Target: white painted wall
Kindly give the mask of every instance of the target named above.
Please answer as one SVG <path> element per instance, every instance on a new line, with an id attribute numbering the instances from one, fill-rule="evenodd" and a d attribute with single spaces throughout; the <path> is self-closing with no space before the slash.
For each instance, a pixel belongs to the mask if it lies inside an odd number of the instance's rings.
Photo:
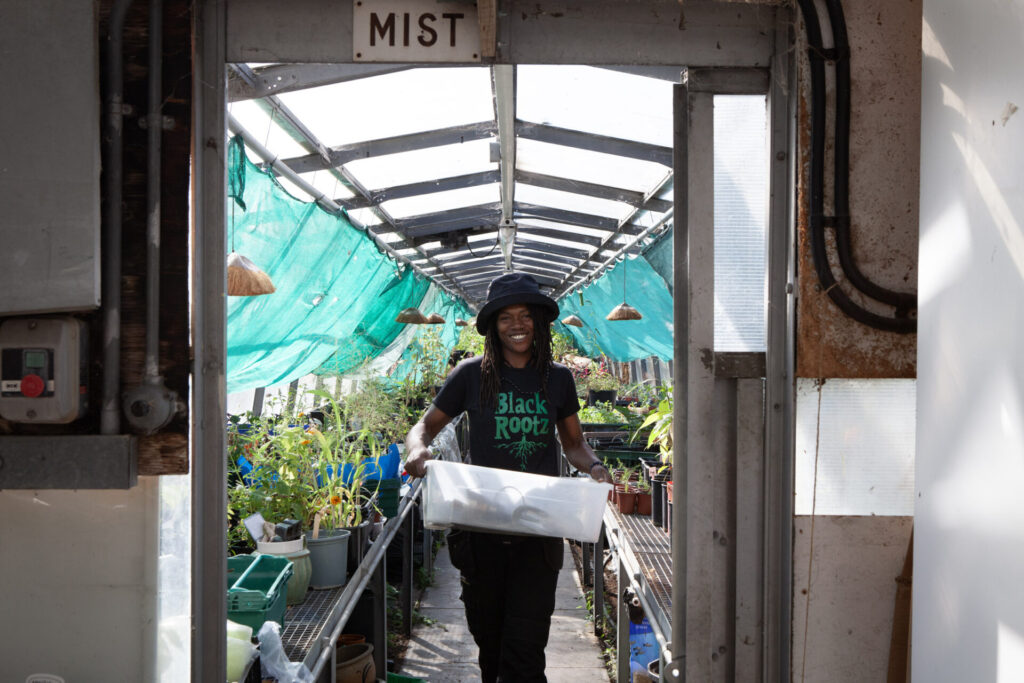
<path id="1" fill-rule="evenodd" d="M 16 683 L 35 673 L 58 674 L 69 682 L 152 681 L 156 640 L 156 586 L 158 547 L 158 479 L 140 476 L 138 485 L 127 491 L 0 491 L 0 601 L 3 617 L 0 627 L 0 681 Z"/>
<path id="2" fill-rule="evenodd" d="M 930 683 L 973 681 L 1021 681 L 1024 675 L 1024 324 L 1024 112 L 1009 116 L 1009 105 L 1024 106 L 1024 3 L 1001 0 L 924 0 L 923 39 L 920 288 L 917 484 L 912 654 L 913 680 Z"/>

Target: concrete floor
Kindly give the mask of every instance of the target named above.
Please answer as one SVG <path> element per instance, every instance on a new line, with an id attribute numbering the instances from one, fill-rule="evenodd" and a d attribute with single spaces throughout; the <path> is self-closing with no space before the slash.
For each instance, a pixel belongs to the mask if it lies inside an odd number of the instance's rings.
<path id="1" fill-rule="evenodd" d="M 424 679 L 434 683 L 464 683 L 481 681 L 476 660 L 477 650 L 467 627 L 462 603 L 459 599 L 459 573 L 451 564 L 446 545 L 435 558 L 435 584 L 424 591 L 418 611 L 433 623 L 415 626 L 399 673 Z M 555 607 L 546 655 L 547 660 L 546 675 L 549 683 L 605 682 L 609 680 L 601 654 L 601 648 L 593 630 L 571 552 L 567 543 L 564 547 L 564 561 L 558 582 Z"/>

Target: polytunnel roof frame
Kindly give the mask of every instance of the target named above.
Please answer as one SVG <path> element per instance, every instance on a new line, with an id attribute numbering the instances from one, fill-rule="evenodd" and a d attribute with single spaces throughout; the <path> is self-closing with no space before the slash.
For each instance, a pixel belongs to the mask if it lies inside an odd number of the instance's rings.
<path id="1" fill-rule="evenodd" d="M 271 156 L 300 177 L 300 186 L 279 174 L 279 180 L 294 196 L 340 207 L 391 252 L 475 309 L 484 302 L 489 281 L 509 268 L 534 275 L 544 291 L 556 299 L 593 280 L 626 253 L 636 253 L 672 226 L 672 83 L 680 82 L 681 68 L 660 66 L 603 67 L 519 65 L 464 66 L 321 64 L 233 64 L 229 66 L 229 120 L 265 145 Z"/>

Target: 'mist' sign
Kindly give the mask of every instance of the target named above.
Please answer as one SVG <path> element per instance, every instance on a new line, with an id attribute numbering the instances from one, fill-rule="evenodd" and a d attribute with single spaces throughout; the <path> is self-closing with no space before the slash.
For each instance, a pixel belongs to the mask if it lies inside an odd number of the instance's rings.
<path id="1" fill-rule="evenodd" d="M 475 3 L 431 0 L 353 0 L 353 58 L 357 62 L 480 62 L 480 37 Z"/>

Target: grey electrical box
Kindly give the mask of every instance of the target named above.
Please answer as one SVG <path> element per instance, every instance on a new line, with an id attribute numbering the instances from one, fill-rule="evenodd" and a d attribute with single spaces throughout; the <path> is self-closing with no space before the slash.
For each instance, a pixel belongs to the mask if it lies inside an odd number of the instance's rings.
<path id="1" fill-rule="evenodd" d="M 96 3 L 58 0 L 33 0 L 29 2 L 4 2 L 0 31 L 2 50 L 0 77 L 4 83 L 38 84 L 43 87 L 21 87 L 0 106 L 0 130 L 4 131 L 0 179 L 0 316 L 89 310 L 100 306 L 100 106 Z"/>
<path id="2" fill-rule="evenodd" d="M 87 329 L 81 321 L 71 317 L 56 318 L 17 318 L 0 321 L 0 417 L 12 422 L 27 423 L 69 423 L 81 417 L 87 409 L 88 389 L 88 360 Z"/>

